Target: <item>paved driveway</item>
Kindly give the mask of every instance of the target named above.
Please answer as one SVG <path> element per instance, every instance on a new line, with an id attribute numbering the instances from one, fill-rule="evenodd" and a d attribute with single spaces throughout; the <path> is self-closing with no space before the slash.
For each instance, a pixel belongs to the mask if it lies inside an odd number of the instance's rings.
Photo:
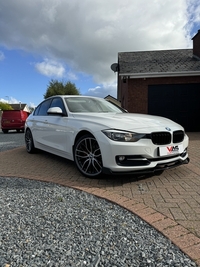
<path id="1" fill-rule="evenodd" d="M 93 179 L 84 178 L 76 169 L 73 163 L 62 158 L 43 152 L 31 155 L 26 152 L 24 146 L 0 153 L 0 176 L 10 176 L 34 179 L 53 182 L 85 191 L 112 201 L 135 213 L 165 235 L 183 251 L 193 259 L 200 265 L 200 133 L 189 133 L 190 140 L 189 151 L 190 163 L 174 169 L 166 171 L 160 176 L 145 177 L 123 176 L 110 177 L 106 176 L 101 179 Z"/>

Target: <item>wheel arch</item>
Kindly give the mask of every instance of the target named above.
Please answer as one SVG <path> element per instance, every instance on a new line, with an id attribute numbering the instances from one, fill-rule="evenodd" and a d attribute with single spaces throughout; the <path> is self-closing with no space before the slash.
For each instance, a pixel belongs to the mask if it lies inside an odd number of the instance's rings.
<path id="1" fill-rule="evenodd" d="M 28 127 L 24 128 L 24 133 L 28 132 L 26 131 L 29 130 L 32 132 L 30 128 L 31 127 Z"/>
<path id="2" fill-rule="evenodd" d="M 83 130 L 81 131 L 76 135 L 73 146 L 73 150 L 74 150 L 74 146 L 79 139 L 83 136 L 87 134 L 88 134 L 94 137 L 94 135 L 90 132 L 86 130 Z"/>
<path id="3" fill-rule="evenodd" d="M 85 176 L 91 178 L 98 177 L 102 174 L 103 162 L 100 148 L 97 140 L 94 134 L 87 130 L 81 130 L 76 136 L 74 140 L 73 149 L 73 155 L 74 161 L 79 171 Z M 79 149 L 79 146 L 76 154 L 75 151 L 79 145 L 83 143 L 81 142 L 84 142 L 83 148 L 86 144 L 86 150 L 82 150 L 81 146 Z M 89 148 L 85 142 L 89 142 L 90 143 Z M 86 153 L 84 152 L 84 156 L 81 155 L 82 151 L 87 151 L 86 152 Z M 99 152 L 95 155 L 96 151 L 100 151 Z M 88 139 L 90 141 L 84 141 Z M 92 161 L 91 158 L 91 154 L 92 156 Z M 84 167 L 86 164 L 86 168 Z M 92 141 L 90 140 L 95 139 Z M 79 159 L 76 158 L 78 157 Z"/>

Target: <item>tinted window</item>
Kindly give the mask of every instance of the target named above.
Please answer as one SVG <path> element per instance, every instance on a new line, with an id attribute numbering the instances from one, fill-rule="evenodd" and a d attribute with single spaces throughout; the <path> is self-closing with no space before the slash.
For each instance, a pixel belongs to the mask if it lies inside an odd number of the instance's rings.
<path id="1" fill-rule="evenodd" d="M 65 108 L 63 102 L 64 101 L 60 98 L 54 98 L 51 103 L 51 106 L 49 107 L 60 107 L 62 109 L 63 113 L 65 112 Z"/>
<path id="2" fill-rule="evenodd" d="M 70 98 L 65 98 L 66 103 L 71 113 L 72 112 L 98 112 L 96 113 L 103 112 L 109 112 L 120 113 L 124 112 L 122 109 L 115 105 L 114 105 L 107 101 L 103 99 L 97 99 L 88 97 L 68 97 Z"/>
<path id="3" fill-rule="evenodd" d="M 37 115 L 42 116 L 48 115 L 47 114 L 47 110 L 49 109 L 51 101 L 53 100 L 51 99 L 49 99 L 41 103 L 40 107 L 39 105 L 39 111 L 38 109 Z M 35 114 L 36 116 L 36 113 Z"/>
<path id="4" fill-rule="evenodd" d="M 38 115 L 39 109 L 40 109 L 40 105 L 36 107 L 33 114 L 36 115 Z"/>

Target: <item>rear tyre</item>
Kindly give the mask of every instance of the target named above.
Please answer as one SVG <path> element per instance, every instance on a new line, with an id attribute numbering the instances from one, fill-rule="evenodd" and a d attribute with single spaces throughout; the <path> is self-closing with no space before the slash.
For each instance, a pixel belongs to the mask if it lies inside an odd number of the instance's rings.
<path id="1" fill-rule="evenodd" d="M 3 134 L 4 133 L 8 133 L 8 130 L 2 129 Z"/>
<path id="2" fill-rule="evenodd" d="M 33 139 L 32 134 L 30 130 L 31 129 L 27 129 L 25 133 L 25 141 L 26 149 L 28 153 L 34 153 L 36 149 L 35 148 Z"/>
<path id="3" fill-rule="evenodd" d="M 75 143 L 74 150 L 74 160 L 77 167 L 80 172 L 85 176 L 91 178 L 95 178 L 101 175 L 103 166 L 102 157 L 99 145 L 95 138 L 92 135 L 88 134 L 83 136 Z"/>

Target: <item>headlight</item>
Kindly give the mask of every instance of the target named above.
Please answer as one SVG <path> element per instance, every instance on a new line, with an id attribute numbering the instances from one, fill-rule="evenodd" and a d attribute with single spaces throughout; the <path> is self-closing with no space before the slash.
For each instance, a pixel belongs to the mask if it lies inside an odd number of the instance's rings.
<path id="1" fill-rule="evenodd" d="M 114 141 L 127 142 L 136 142 L 144 136 L 144 134 L 142 134 L 131 132 L 118 130 L 112 129 L 109 129 L 101 131 L 110 139 Z"/>

